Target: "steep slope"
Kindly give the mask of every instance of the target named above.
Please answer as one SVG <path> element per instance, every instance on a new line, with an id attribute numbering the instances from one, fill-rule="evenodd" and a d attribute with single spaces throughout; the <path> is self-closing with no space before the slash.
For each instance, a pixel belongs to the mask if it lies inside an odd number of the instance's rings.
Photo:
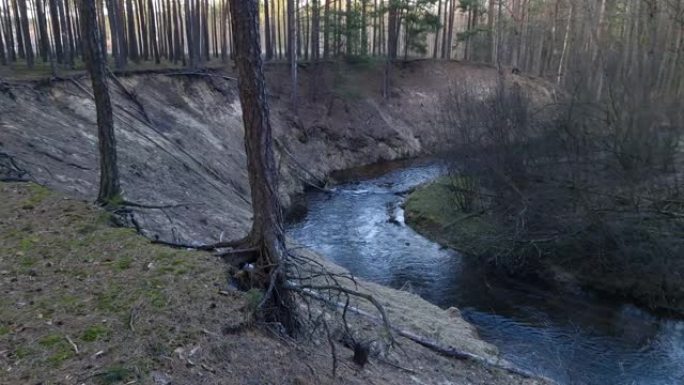
<path id="1" fill-rule="evenodd" d="M 131 222 L 149 237 L 175 242 L 198 243 L 237 238 L 245 234 L 250 222 L 249 196 L 242 136 L 241 113 L 234 79 L 227 72 L 217 72 L 206 76 L 170 74 L 140 74 L 123 77 L 111 83 L 123 189 L 128 201 L 153 207 L 133 207 Z M 300 116 L 294 118 L 290 111 L 286 69 L 277 65 L 268 68 L 269 94 L 281 172 L 281 191 L 286 206 L 290 206 L 291 198 L 308 185 L 324 185 L 330 172 L 360 165 L 429 153 L 440 141 L 441 130 L 436 113 L 440 98 L 447 93 L 451 82 L 467 78 L 480 84 L 486 93 L 494 85 L 495 73 L 491 68 L 425 61 L 404 64 L 396 70 L 392 99 L 386 103 L 380 96 L 380 69 L 374 65 L 353 66 L 339 65 L 302 69 Z M 22 169 L 31 180 L 84 199 L 94 199 L 98 176 L 94 106 L 87 79 L 74 79 L 51 82 L 30 82 L 5 84 L 0 89 L 0 154 L 0 171 L 7 175 L 14 168 Z M 544 88 L 519 77 L 542 94 Z"/>

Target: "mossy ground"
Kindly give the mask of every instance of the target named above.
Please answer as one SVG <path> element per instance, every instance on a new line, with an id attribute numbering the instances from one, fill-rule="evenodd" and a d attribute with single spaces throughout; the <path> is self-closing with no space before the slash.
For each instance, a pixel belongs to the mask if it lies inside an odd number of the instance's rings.
<path id="1" fill-rule="evenodd" d="M 497 250 L 508 247 L 499 236 L 500 232 L 495 223 L 486 213 L 475 210 L 471 212 L 463 212 L 452 189 L 455 183 L 459 183 L 448 177 L 442 177 L 418 188 L 409 195 L 404 205 L 406 222 L 418 231 L 442 244 L 470 255 L 478 256 L 490 254 L 495 254 Z"/>
<path id="2" fill-rule="evenodd" d="M 153 245 L 130 229 L 110 227 L 109 214 L 87 203 L 65 198 L 35 184 L 4 184 L 0 185 L 0 288 L 0 361 L 2 365 L 1 383 L 39 383 L 46 380 L 52 383 L 114 383 L 142 378 L 153 369 L 164 367 L 164 357 L 171 357 L 176 349 L 204 338 L 210 330 L 228 324 L 238 324 L 249 319 L 247 304 L 238 292 L 228 296 L 219 294 L 219 287 L 226 279 L 219 261 L 209 254 L 171 249 Z"/>

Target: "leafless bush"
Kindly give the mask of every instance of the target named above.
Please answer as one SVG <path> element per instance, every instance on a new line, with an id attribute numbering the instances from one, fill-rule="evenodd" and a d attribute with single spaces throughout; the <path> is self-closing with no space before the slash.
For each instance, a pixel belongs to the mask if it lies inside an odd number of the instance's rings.
<path id="1" fill-rule="evenodd" d="M 659 283 L 674 280 L 673 267 L 682 268 L 684 264 L 678 257 L 684 252 L 683 232 L 684 200 L 682 196 L 680 167 L 682 131 L 681 111 L 675 104 L 645 93 L 620 93 L 615 86 L 615 96 L 600 103 L 584 103 L 580 90 L 541 115 L 531 105 L 522 88 L 501 78 L 497 89 L 489 95 L 480 94 L 475 86 L 464 82 L 455 84 L 442 109 L 452 146 L 448 156 L 450 173 L 458 188 L 454 199 L 464 201 L 463 191 L 469 191 L 467 202 L 461 207 L 464 211 L 472 210 L 471 196 L 480 195 L 477 201 L 488 214 L 488 219 L 497 229 L 497 239 L 482 240 L 507 246 L 497 248 L 497 260 L 512 269 L 528 267 L 527 261 L 548 258 L 566 263 L 590 261 L 596 275 L 630 274 L 635 277 L 646 267 Z M 626 92 L 630 89 L 622 83 L 620 89 Z"/>

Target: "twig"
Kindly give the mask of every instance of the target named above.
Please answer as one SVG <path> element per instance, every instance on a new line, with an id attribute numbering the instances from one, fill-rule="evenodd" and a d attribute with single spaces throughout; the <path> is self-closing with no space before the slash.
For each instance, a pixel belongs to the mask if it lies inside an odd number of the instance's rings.
<path id="1" fill-rule="evenodd" d="M 391 362 L 391 361 L 384 359 L 381 357 L 377 357 L 378 361 L 393 367 L 407 372 L 413 374 L 417 374 L 417 371 L 413 370 L 414 369 L 407 368 Z"/>
<path id="2" fill-rule="evenodd" d="M 331 349 L 332 357 L 332 374 L 333 380 L 336 376 L 337 366 L 337 357 L 335 344 L 332 337 L 328 326 L 326 321 L 324 319 L 323 321 L 323 325 L 326 332 L 326 335 Z"/>
<path id="3" fill-rule="evenodd" d="M 138 108 L 145 121 L 148 125 L 152 126 L 152 122 L 147 113 L 144 107 L 135 94 L 127 89 L 119 80 L 110 69 L 109 71 L 110 75 L 113 81 L 128 97 Z"/>
<path id="4" fill-rule="evenodd" d="M 138 308 L 139 304 L 138 305 L 134 305 L 131 309 L 129 315 L 128 325 L 131 331 L 135 332 L 135 328 L 134 325 L 137 308 Z"/>
<path id="5" fill-rule="evenodd" d="M 67 335 L 65 335 L 65 338 L 72 347 L 76 354 L 79 354 L 79 350 L 78 347 L 71 338 Z"/>
<path id="6" fill-rule="evenodd" d="M 392 332 L 393 329 L 390 323 L 384 308 L 373 296 L 365 293 L 340 286 L 330 285 L 323 285 L 319 286 L 313 285 L 295 285 L 287 284 L 284 288 L 291 290 L 300 292 L 318 299 L 328 300 L 316 291 L 325 290 L 337 291 L 367 300 L 374 305 L 375 308 L 380 312 L 384 326 L 388 333 L 389 339 L 393 344 L 395 341 Z M 351 306 L 349 310 L 353 309 Z"/>
<path id="7" fill-rule="evenodd" d="M 459 350 L 452 347 L 446 347 L 436 342 L 420 336 L 412 332 L 390 325 L 388 326 L 399 335 L 410 340 L 439 354 L 449 357 L 464 360 L 469 360 L 491 367 L 495 367 L 526 378 L 533 378 L 542 379 L 551 383 L 554 382 L 545 377 L 514 366 L 506 361 L 494 360 L 471 353 Z M 312 290 L 301 290 L 300 293 L 322 301 L 338 308 L 344 308 L 346 304 L 333 301 Z M 348 307 L 348 310 L 371 320 L 376 323 L 387 325 L 384 320 L 380 319 L 364 310 L 354 307 Z"/>

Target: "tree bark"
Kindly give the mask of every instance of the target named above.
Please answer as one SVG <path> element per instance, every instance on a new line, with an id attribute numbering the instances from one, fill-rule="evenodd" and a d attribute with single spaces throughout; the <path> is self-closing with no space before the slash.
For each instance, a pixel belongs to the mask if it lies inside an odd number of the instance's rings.
<path id="1" fill-rule="evenodd" d="M 449 13 L 448 29 L 447 31 L 446 44 L 445 57 L 447 60 L 451 59 L 451 54 L 453 43 L 453 37 L 454 19 L 455 11 L 454 0 L 450 0 Z"/>
<path id="2" fill-rule="evenodd" d="M 266 59 L 270 61 L 273 57 L 273 51 L 271 39 L 271 33 L 270 10 L 269 6 L 270 0 L 264 0 L 264 21 L 265 25 L 264 30 L 265 37 Z"/>
<path id="3" fill-rule="evenodd" d="M 290 333 L 295 329 L 293 296 L 286 288 L 285 267 L 286 251 L 281 208 L 277 191 L 277 171 L 273 149 L 272 130 L 269 118 L 269 110 L 266 98 L 259 34 L 257 0 L 231 0 L 232 26 L 235 43 L 235 64 L 239 77 L 238 86 L 242 108 L 245 136 L 245 144 L 253 213 L 253 224 L 248 238 L 251 245 L 260 249 L 260 259 L 256 266 L 267 274 L 262 286 L 269 288 L 266 295 L 267 303 L 266 316 L 283 324 Z"/>
<path id="4" fill-rule="evenodd" d="M 128 39 L 127 43 L 128 49 L 128 53 L 132 61 L 137 63 L 139 60 L 137 39 L 135 25 L 135 15 L 133 11 L 133 5 L 132 0 L 126 0 L 126 15 L 128 34 Z"/>
<path id="5" fill-rule="evenodd" d="M 294 0 L 287 0 L 288 13 L 287 17 L 288 31 L 288 58 L 290 67 L 291 87 L 292 92 L 291 96 L 292 110 L 295 116 L 298 116 L 298 94 L 297 51 L 297 37 L 296 27 L 297 23 L 296 16 L 295 4 Z"/>
<path id="6" fill-rule="evenodd" d="M 112 107 L 108 86 L 105 63 L 100 41 L 101 37 L 97 24 L 95 0 L 80 0 L 80 8 L 81 34 L 83 38 L 83 47 L 85 62 L 91 77 L 97 115 L 98 141 L 100 160 L 100 184 L 97 202 L 103 205 L 108 204 L 121 193 L 117 163 L 116 145 Z"/>
<path id="7" fill-rule="evenodd" d="M 329 57 L 330 51 L 329 41 L 330 35 L 329 31 L 330 29 L 330 4 L 331 0 L 325 0 L 324 13 L 324 27 L 323 50 L 323 58 L 326 59 Z"/>
<path id="8" fill-rule="evenodd" d="M 63 18 L 64 23 L 63 24 L 67 31 L 65 50 L 67 64 L 73 67 L 74 63 L 74 57 L 76 52 L 76 48 L 74 34 L 72 27 L 72 23 L 73 25 L 69 4 L 66 0 L 63 2 L 60 1 L 60 17 Z M 63 10 L 62 9 L 62 3 L 63 5 Z M 63 17 L 62 11 L 64 15 Z"/>
<path id="9" fill-rule="evenodd" d="M 141 38 L 142 56 L 145 61 L 149 60 L 150 54 L 148 34 L 146 15 L 144 4 L 144 0 L 137 0 L 137 11 L 139 23 L 139 27 Z"/>
<path id="10" fill-rule="evenodd" d="M 151 46 L 152 54 L 154 58 L 156 64 L 160 64 L 160 55 L 157 37 L 157 25 L 156 14 L 154 5 L 153 0 L 148 0 L 148 8 L 150 17 L 149 20 L 149 34 Z"/>
<path id="11" fill-rule="evenodd" d="M 312 60 L 317 61 L 320 57 L 320 0 L 312 0 L 312 16 L 311 39 L 311 54 Z"/>
<path id="12" fill-rule="evenodd" d="M 4 0 L 5 12 L 5 19 L 4 28 L 5 26 L 4 34 L 6 45 L 5 43 L 8 56 L 8 60 L 11 62 L 16 62 L 15 42 L 14 44 L 11 10 L 8 0 Z"/>
<path id="13" fill-rule="evenodd" d="M 566 26 L 561 55 L 559 62 L 557 74 L 556 78 L 556 82 L 559 86 L 561 84 L 564 72 L 564 65 L 566 58 L 568 49 L 569 39 L 573 17 L 573 12 L 574 8 L 572 2 L 570 2 L 570 7 L 569 14 Z"/>
<path id="14" fill-rule="evenodd" d="M 4 21 L 1 14 L 0 15 L 0 65 L 7 65 L 7 56 L 5 50 L 5 46 L 4 33 L 5 35 Z"/>
<path id="15" fill-rule="evenodd" d="M 62 35 L 60 25 L 60 21 L 59 12 L 57 4 L 57 0 L 49 0 L 49 10 L 50 14 L 52 31 L 55 49 L 56 58 L 57 62 L 61 64 L 63 61 L 63 52 L 61 39 Z"/>
<path id="16" fill-rule="evenodd" d="M 26 0 L 16 0 L 18 7 L 21 19 L 21 32 L 23 44 L 23 52 L 25 56 L 28 68 L 32 68 L 34 64 L 34 59 L 33 48 L 30 36 L 30 28 L 27 9 Z"/>

